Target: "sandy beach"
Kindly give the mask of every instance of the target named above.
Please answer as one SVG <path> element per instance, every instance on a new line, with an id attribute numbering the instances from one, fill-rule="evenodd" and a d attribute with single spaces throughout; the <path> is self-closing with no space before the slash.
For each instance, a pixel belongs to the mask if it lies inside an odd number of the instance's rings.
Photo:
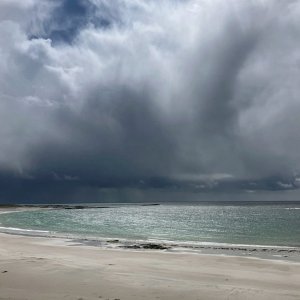
<path id="1" fill-rule="evenodd" d="M 27 237 L 1 233 L 0 238 L 0 299 L 34 300 L 39 299 L 120 299 L 124 300 L 137 299 L 260 299 L 300 299 L 300 263 L 266 260 L 251 258 L 209 255 L 168 253 L 156 251 L 109 250 L 90 246 L 74 244 L 62 239 L 55 239 L 40 237 Z"/>

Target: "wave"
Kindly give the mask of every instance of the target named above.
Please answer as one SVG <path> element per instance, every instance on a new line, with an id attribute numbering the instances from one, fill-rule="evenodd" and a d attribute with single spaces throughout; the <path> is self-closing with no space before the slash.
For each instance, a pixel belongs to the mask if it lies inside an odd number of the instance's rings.
<path id="1" fill-rule="evenodd" d="M 21 210 L 19 211 L 0 211 L 0 215 L 3 214 L 9 214 L 14 213 L 18 213 L 23 212 Z"/>
<path id="2" fill-rule="evenodd" d="M 18 232 L 23 233 L 21 232 L 36 233 L 50 233 L 50 231 L 42 230 L 25 229 L 21 228 L 9 227 L 1 227 L 0 225 L 0 231 L 9 231 Z"/>

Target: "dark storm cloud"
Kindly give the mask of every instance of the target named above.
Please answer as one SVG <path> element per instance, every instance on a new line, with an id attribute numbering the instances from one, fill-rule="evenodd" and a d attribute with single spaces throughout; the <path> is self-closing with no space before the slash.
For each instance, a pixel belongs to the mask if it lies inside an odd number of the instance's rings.
<path id="1" fill-rule="evenodd" d="M 30 36 L 31 39 L 37 39 L 41 38 L 46 39 L 50 39 L 54 44 L 65 43 L 72 43 L 80 31 L 87 26 L 93 25 L 95 27 L 104 29 L 109 27 L 114 20 L 110 10 L 110 7 L 104 3 L 101 7 L 96 6 L 92 1 L 86 0 L 54 0 L 52 3 L 49 15 L 43 20 L 42 20 L 38 31 L 34 31 Z M 97 12 L 101 12 L 98 15 Z"/>
<path id="2" fill-rule="evenodd" d="M 70 174 L 79 176 L 81 180 L 106 180 L 110 178 L 121 179 L 128 177 L 138 178 L 147 175 L 153 176 L 165 173 L 170 163 L 169 156 L 172 151 L 173 146 L 170 134 L 162 119 L 158 108 L 150 102 L 147 90 L 142 94 L 125 87 L 114 86 L 113 90 L 103 95 L 95 95 L 85 103 L 80 112 L 74 112 L 67 108 L 59 108 L 54 112 L 53 121 L 58 129 L 65 133 L 63 137 L 48 138 L 35 147 L 28 155 L 31 159 L 32 164 L 39 166 L 43 172 L 50 173 L 54 171 L 60 174 Z"/>
<path id="3" fill-rule="evenodd" d="M 87 24 L 90 9 L 88 1 L 68 0 L 62 1 L 57 1 L 57 5 L 51 14 L 51 17 L 48 21 L 45 27 L 45 34 L 41 37 L 51 39 L 54 43 L 62 41 L 71 42 L 77 34 L 79 30 Z"/>
<path id="4" fill-rule="evenodd" d="M 105 188 L 154 188 L 194 190 L 229 190 L 234 185 L 240 189 L 290 189 L 298 187 L 297 176 L 300 164 L 299 84 L 300 72 L 299 37 L 300 3 L 293 1 L 254 0 L 250 1 L 197 1 L 77 0 L 26 0 L 21 2 L 4 0 L 0 4 L 0 141 L 0 166 L 2 198 L 18 199 L 22 194 L 35 199 L 52 191 L 57 196 L 73 197 Z"/>

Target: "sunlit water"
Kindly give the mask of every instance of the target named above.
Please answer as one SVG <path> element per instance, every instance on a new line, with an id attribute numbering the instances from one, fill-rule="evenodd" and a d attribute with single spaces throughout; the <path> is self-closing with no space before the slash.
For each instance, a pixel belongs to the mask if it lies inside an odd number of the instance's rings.
<path id="1" fill-rule="evenodd" d="M 144 206 L 126 206 L 79 210 L 44 210 L 20 212 L 0 215 L 0 226 L 30 230 L 48 231 L 52 234 L 63 234 L 84 237 L 110 238 L 134 240 L 158 240 L 179 242 L 216 243 L 259 245 L 300 246 L 300 205 L 253 205 L 249 206 L 239 205 L 177 205 Z"/>

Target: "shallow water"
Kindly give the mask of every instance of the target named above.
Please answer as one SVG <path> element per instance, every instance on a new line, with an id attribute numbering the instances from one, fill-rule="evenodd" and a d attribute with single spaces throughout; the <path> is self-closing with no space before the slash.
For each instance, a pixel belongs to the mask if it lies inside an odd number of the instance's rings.
<path id="1" fill-rule="evenodd" d="M 216 205 L 176 204 L 153 206 L 143 206 L 131 205 L 106 208 L 95 208 L 80 210 L 68 210 L 64 209 L 28 211 L 0 215 L 0 227 L 9 227 L 13 230 L 23 229 L 28 231 L 35 230 L 40 233 L 49 232 L 53 234 L 63 234 L 75 236 L 82 238 L 91 237 L 124 239 L 131 240 L 140 240 L 171 241 L 179 243 L 189 242 L 193 243 L 214 244 L 222 243 L 231 244 L 260 245 L 287 246 L 300 246 L 300 203 L 296 205 L 275 204 L 261 205 Z"/>

